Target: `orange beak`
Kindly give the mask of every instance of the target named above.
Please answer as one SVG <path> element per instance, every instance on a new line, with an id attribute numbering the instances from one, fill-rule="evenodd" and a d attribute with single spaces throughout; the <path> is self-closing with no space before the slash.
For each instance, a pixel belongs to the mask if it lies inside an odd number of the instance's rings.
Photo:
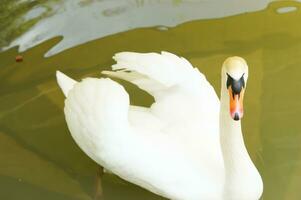
<path id="1" fill-rule="evenodd" d="M 231 87 L 229 87 L 228 92 L 229 90 L 230 104 L 230 114 L 232 118 L 236 121 L 240 120 L 243 116 L 243 103 L 244 89 L 241 89 L 241 90 L 240 94 L 234 94 Z"/>

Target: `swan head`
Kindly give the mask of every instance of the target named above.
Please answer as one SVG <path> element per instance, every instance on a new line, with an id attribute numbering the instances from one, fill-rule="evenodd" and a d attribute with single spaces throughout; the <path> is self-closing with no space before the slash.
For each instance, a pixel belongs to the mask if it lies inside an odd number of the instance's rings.
<path id="1" fill-rule="evenodd" d="M 240 120 L 243 116 L 243 99 L 248 77 L 248 66 L 246 62 L 243 58 L 235 56 L 236 57 L 230 57 L 225 60 L 223 64 L 222 71 L 222 86 L 223 92 L 227 93 L 229 98 L 229 110 L 231 118 L 236 121 Z"/>

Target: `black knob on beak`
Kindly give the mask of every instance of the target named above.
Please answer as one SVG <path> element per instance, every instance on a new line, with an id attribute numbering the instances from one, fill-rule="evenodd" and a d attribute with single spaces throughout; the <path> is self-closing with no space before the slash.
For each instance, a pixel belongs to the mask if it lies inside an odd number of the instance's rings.
<path id="1" fill-rule="evenodd" d="M 238 80 L 233 79 L 227 72 L 228 79 L 227 77 L 227 88 L 229 88 L 231 86 L 233 93 L 233 95 L 239 95 L 243 87 L 244 89 L 245 85 L 244 78 L 243 79 L 244 74 L 243 73 L 242 77 Z"/>

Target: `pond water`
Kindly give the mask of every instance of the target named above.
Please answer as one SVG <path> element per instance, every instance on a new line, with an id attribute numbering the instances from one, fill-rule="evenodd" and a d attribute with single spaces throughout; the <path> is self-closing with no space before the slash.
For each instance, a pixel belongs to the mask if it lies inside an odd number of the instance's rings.
<path id="1" fill-rule="evenodd" d="M 83 153 L 71 138 L 64 119 L 63 110 L 64 98 L 55 81 L 55 71 L 59 70 L 79 80 L 88 76 L 99 77 L 102 70 L 108 69 L 113 64 L 112 55 L 121 51 L 153 52 L 169 51 L 185 57 L 204 73 L 219 95 L 220 87 L 220 74 L 221 64 L 226 57 L 236 55 L 244 57 L 249 63 L 249 74 L 248 88 L 245 98 L 245 116 L 242 123 L 246 146 L 255 164 L 263 177 L 264 187 L 263 200 L 301 199 L 301 125 L 300 121 L 301 105 L 301 74 L 301 3 L 281 1 L 272 3 L 265 9 L 242 14 L 213 19 L 196 20 L 170 27 L 137 28 L 114 34 L 107 34 L 98 39 L 92 37 L 79 41 L 70 41 L 73 45 L 62 46 L 45 57 L 47 52 L 66 38 L 59 35 L 40 38 L 40 44 L 32 44 L 33 48 L 26 49 L 31 46 L 24 39 L 18 39 L 22 34 L 11 28 L 11 34 L 0 33 L 3 48 L 9 46 L 5 41 L 24 45 L 23 51 L 19 53 L 17 47 L 5 49 L 0 54 L 0 199 L 97 199 L 112 200 L 116 199 L 147 200 L 164 199 L 120 179 L 113 175 L 102 175 L 100 185 L 99 174 L 99 166 Z M 130 94 L 132 104 L 149 106 L 153 99 L 133 85 L 122 82 Z M 36 17 L 44 11 L 39 9 L 35 12 L 28 15 L 28 19 Z M 20 54 L 24 57 L 22 62 L 16 62 L 15 57 Z M 104 197 L 96 197 L 101 191 Z M 24 32 L 30 30 L 25 27 Z M 31 5 L 30 9 L 37 5 Z"/>

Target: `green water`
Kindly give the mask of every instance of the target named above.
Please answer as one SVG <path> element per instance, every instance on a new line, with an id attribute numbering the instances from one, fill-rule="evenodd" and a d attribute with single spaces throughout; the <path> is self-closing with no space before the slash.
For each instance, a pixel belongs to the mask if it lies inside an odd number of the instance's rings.
<path id="1" fill-rule="evenodd" d="M 203 72 L 219 94 L 220 88 L 220 65 L 227 56 L 238 55 L 244 57 L 249 63 L 249 79 L 245 99 L 245 116 L 243 120 L 243 132 L 248 151 L 263 177 L 264 185 L 263 200 L 288 200 L 301 199 L 301 125 L 300 121 L 301 105 L 301 75 L 301 7 L 299 3 L 289 2 L 274 2 L 266 10 L 218 19 L 193 21 L 162 32 L 156 28 L 146 28 L 133 30 L 99 39 L 73 48 L 51 57 L 44 59 L 43 54 L 63 38 L 57 37 L 45 42 L 23 53 L 24 62 L 15 63 L 16 48 L 0 53 L 0 199 L 93 199 L 100 189 L 98 174 L 99 167 L 80 150 L 71 137 L 65 123 L 63 112 L 63 104 L 64 98 L 55 81 L 55 71 L 60 70 L 77 79 L 89 76 L 99 77 L 101 70 L 107 69 L 113 62 L 111 57 L 114 53 L 122 51 L 132 51 L 145 52 L 166 50 L 185 57 Z M 147 200 L 164 199 L 111 175 L 103 175 L 101 182 L 104 200 L 122 199 L 127 200 Z M 150 105 L 153 99 L 132 85 L 124 84 L 131 95 L 131 103 L 139 105 Z M 297 6 L 296 11 L 280 14 L 276 12 L 277 7 L 288 6 Z"/>

